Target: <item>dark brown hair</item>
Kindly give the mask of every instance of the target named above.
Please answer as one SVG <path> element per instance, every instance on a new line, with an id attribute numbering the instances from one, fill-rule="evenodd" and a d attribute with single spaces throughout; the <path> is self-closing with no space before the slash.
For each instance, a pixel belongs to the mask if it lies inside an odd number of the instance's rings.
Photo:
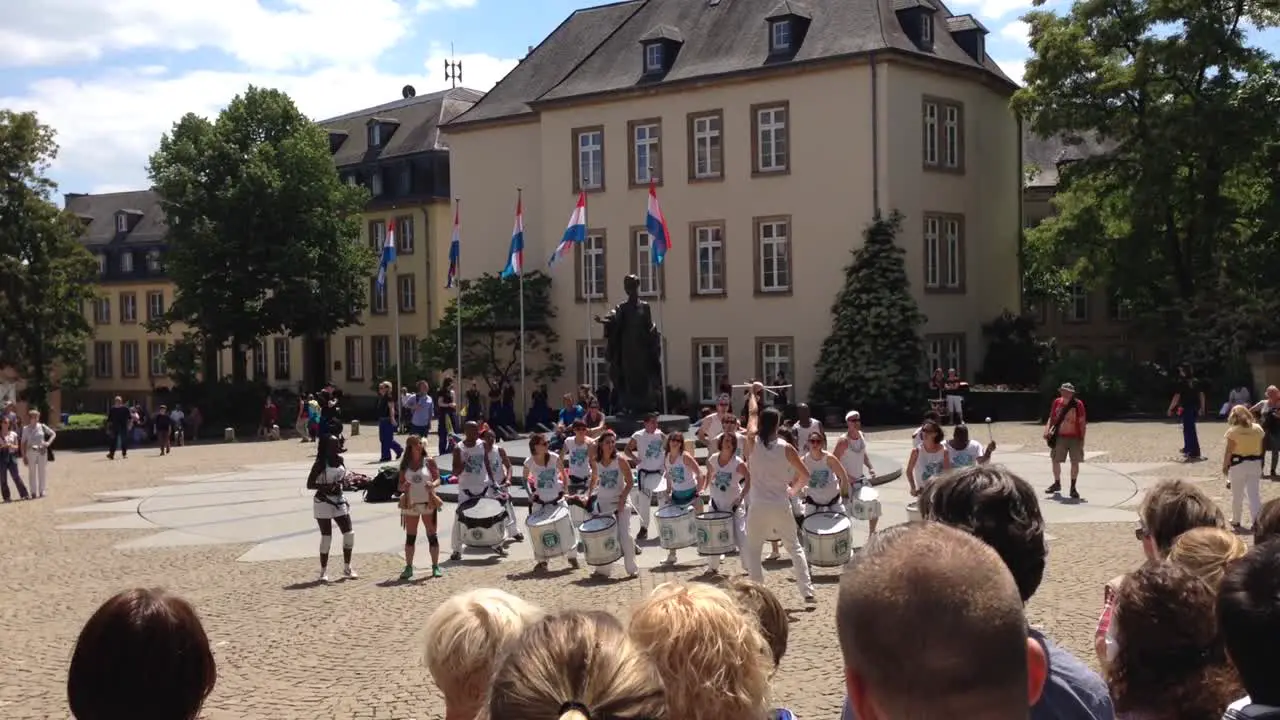
<path id="1" fill-rule="evenodd" d="M 764 585 L 743 577 L 735 577 L 728 582 L 726 588 L 739 604 L 758 619 L 761 631 L 770 648 L 775 669 L 780 663 L 786 652 L 789 634 L 789 619 L 783 606 L 775 594 Z"/>
<path id="2" fill-rule="evenodd" d="M 1217 617 L 1227 651 L 1252 702 L 1274 706 L 1280 704 L 1280 690 L 1274 681 L 1280 674 L 1280 645 L 1275 641 L 1280 635 L 1280 540 L 1271 540 L 1255 547 L 1228 569 L 1220 582 L 1217 603 Z"/>
<path id="3" fill-rule="evenodd" d="M 1107 678 L 1117 714 L 1130 713 L 1182 720 L 1219 720 L 1228 704 L 1244 694 L 1236 672 L 1229 662 L 1215 616 L 1216 594 L 1208 583 L 1174 563 L 1146 565 L 1126 578 L 1117 592 L 1113 620 L 1116 628 L 1117 656 L 1107 665 Z"/>
<path id="4" fill-rule="evenodd" d="M 1161 556 L 1167 556 L 1178 535 L 1197 527 L 1226 528 L 1225 517 L 1218 505 L 1197 486 L 1185 480 L 1167 480 L 1159 483 L 1148 492 L 1139 509 L 1139 516 L 1145 531 L 1154 543 Z"/>
<path id="5" fill-rule="evenodd" d="M 1280 537 L 1280 498 L 1273 498 L 1263 505 L 1254 523 L 1253 529 L 1255 545 L 1260 545 L 1272 539 Z"/>
<path id="6" fill-rule="evenodd" d="M 120 593 L 103 603 L 81 630 L 70 664 L 67 687 L 70 708 L 76 720 L 194 720 L 214 687 L 217 675 L 216 665 L 205 631 L 193 607 L 183 599 L 160 590 L 136 589 Z"/>

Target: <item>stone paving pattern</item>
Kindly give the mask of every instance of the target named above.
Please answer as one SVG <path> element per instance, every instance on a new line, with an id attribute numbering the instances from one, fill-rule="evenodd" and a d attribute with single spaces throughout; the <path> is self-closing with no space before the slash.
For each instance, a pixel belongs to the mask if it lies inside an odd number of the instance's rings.
<path id="1" fill-rule="evenodd" d="M 164 484 L 165 477 L 233 471 L 254 464 L 306 460 L 314 446 L 282 442 L 202 443 L 160 458 L 154 448 L 136 448 L 127 460 L 108 461 L 102 453 L 61 452 L 52 467 L 47 500 L 0 505 L 0 543 L 3 572 L 0 581 L 0 715 L 9 720 L 66 718 L 65 672 L 79 627 L 106 597 L 129 586 L 162 586 L 189 598 L 198 608 L 216 651 L 220 677 L 203 716 L 217 720 L 248 718 L 375 718 L 424 720 L 444 717 L 441 699 L 418 659 L 421 626 L 434 607 L 452 593 L 478 586 L 501 586 L 545 607 L 602 607 L 621 612 L 665 579 L 693 579 L 701 569 L 644 570 L 637 580 L 600 583 L 588 580 L 580 570 L 528 577 L 525 564 L 465 560 L 465 567 L 449 567 L 444 578 L 403 584 L 395 580 L 402 561 L 391 554 L 357 556 L 361 580 L 315 586 L 316 561 L 236 562 L 251 546 L 223 544 L 119 551 L 114 546 L 153 532 L 136 530 L 59 531 L 70 518 L 55 511 L 94 502 L 97 493 Z M 1129 521 L 1100 524 L 1052 524 L 1047 579 L 1029 607 L 1030 619 L 1084 660 L 1093 664 L 1092 634 L 1104 582 L 1142 561 Z M 775 701 L 806 718 L 836 718 L 842 693 L 839 653 L 834 631 L 835 571 L 816 571 L 819 603 L 807 609 L 799 600 L 785 559 L 767 573 L 767 581 L 792 611 L 791 646 L 775 681 Z M 1090 429 L 1089 450 L 1105 452 L 1106 463 L 1176 463 L 1181 436 L 1172 422 L 1096 423 Z M 1197 479 L 1226 507 L 1230 496 L 1216 475 L 1217 460 L 1200 463 L 1163 465 L 1140 475 Z M 996 438 L 1002 445 L 1034 448 L 1041 443 L 1039 425 L 997 425 Z M 1220 457 L 1222 423 L 1205 423 L 1200 433 L 1209 457 Z M 909 428 L 873 432 L 870 439 L 905 440 Z M 352 438 L 352 452 L 377 451 L 373 437 Z M 1265 482 L 1264 499 L 1280 495 L 1280 483 Z M 1029 479 L 1039 487 L 1048 482 L 1047 462 L 1043 475 Z"/>

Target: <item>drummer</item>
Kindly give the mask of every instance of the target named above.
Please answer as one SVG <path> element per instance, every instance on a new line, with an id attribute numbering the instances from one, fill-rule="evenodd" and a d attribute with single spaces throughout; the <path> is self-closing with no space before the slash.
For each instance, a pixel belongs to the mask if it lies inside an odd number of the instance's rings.
<path id="1" fill-rule="evenodd" d="M 691 504 L 695 505 L 695 512 L 702 512 L 702 502 L 699 491 L 700 468 L 692 453 L 686 449 L 683 433 L 675 432 L 668 436 L 665 443 L 664 465 L 666 482 L 670 492 L 669 506 L 685 507 Z M 677 561 L 675 549 L 670 549 L 665 564 L 673 564 Z"/>
<path id="2" fill-rule="evenodd" d="M 437 534 L 438 512 L 441 502 L 437 494 L 441 481 L 436 462 L 427 456 L 425 445 L 419 435 L 410 435 L 406 441 L 399 474 L 400 506 L 405 538 L 404 552 L 406 563 L 399 580 L 407 581 L 413 577 L 417 535 L 419 520 L 426 535 L 431 561 L 431 577 L 442 577 L 442 572 L 439 565 L 439 544 Z"/>
<path id="3" fill-rule="evenodd" d="M 568 474 L 568 492 L 570 496 L 588 497 L 588 485 L 595 468 L 595 446 L 597 441 L 591 439 L 588 435 L 588 427 L 583 419 L 577 419 L 571 423 L 571 435 L 565 439 L 560 455 L 561 464 Z"/>
<path id="4" fill-rule="evenodd" d="M 945 443 L 951 467 L 958 468 L 988 463 L 997 445 L 992 440 L 985 448 L 977 441 L 971 440 L 967 425 L 962 424 L 955 427 L 952 432 L 952 438 Z"/>
<path id="5" fill-rule="evenodd" d="M 876 474 L 868 452 L 865 436 L 862 432 L 862 422 L 860 414 L 857 410 L 851 410 L 845 416 L 847 431 L 838 441 L 833 453 L 843 466 L 849 478 L 850 483 L 849 498 L 855 501 L 862 489 L 872 487 L 871 479 Z M 869 517 L 869 533 L 874 534 L 878 526 L 879 514 Z"/>
<path id="6" fill-rule="evenodd" d="M 730 394 L 722 394 L 718 397 L 716 408 L 713 412 L 702 419 L 697 431 L 697 440 L 707 447 L 711 447 L 719 435 L 724 431 L 728 421 L 731 417 L 736 425 L 737 416 L 732 413 Z"/>
<path id="7" fill-rule="evenodd" d="M 481 499 L 492 495 L 495 486 L 487 460 L 491 446 L 479 438 L 479 425 L 473 421 L 468 421 L 463 424 L 464 439 L 460 443 L 456 443 L 453 452 L 453 468 L 458 480 L 459 505 L 451 539 L 452 549 L 450 561 L 460 561 L 463 544 L 464 528 L 461 520 L 463 513 Z M 505 548 L 499 545 L 492 549 L 499 557 L 507 554 Z"/>
<path id="8" fill-rule="evenodd" d="M 530 456 L 523 465 L 524 479 L 530 495 L 530 520 L 550 505 L 567 509 L 565 477 L 558 454 L 549 451 L 549 443 L 547 437 L 540 433 L 536 433 L 529 438 Z M 578 569 L 579 565 L 576 548 L 571 541 L 567 558 L 571 567 Z M 543 571 L 547 569 L 547 561 L 538 561 L 535 566 L 535 571 Z"/>
<path id="9" fill-rule="evenodd" d="M 745 536 L 745 510 L 743 501 L 750 481 L 747 464 L 741 460 L 741 448 L 737 433 L 727 432 L 716 438 L 713 453 L 707 458 L 706 469 L 699 492 L 709 492 L 711 508 L 713 512 L 728 512 L 734 515 L 733 523 L 735 535 L 734 542 L 735 547 L 739 546 Z M 710 555 L 708 560 L 706 573 L 713 575 L 718 574 L 723 555 Z"/>
<path id="10" fill-rule="evenodd" d="M 621 546 L 626 574 L 630 577 L 638 577 L 638 569 L 635 558 L 636 547 L 630 536 L 630 528 L 632 507 L 629 501 L 629 495 L 633 481 L 631 466 L 626 459 L 619 455 L 616 448 L 617 438 L 613 430 L 606 430 L 597 441 L 593 458 L 592 471 L 588 489 L 591 506 L 596 514 L 615 518 L 617 539 Z M 601 566 L 594 569 L 594 574 L 605 577 L 609 575 L 609 566 Z"/>
<path id="11" fill-rule="evenodd" d="M 803 500 L 805 517 L 821 512 L 833 512 L 848 516 L 848 510 L 841 501 L 843 497 L 848 495 L 849 482 L 848 475 L 844 467 L 836 457 L 825 450 L 827 442 L 825 433 L 809 434 L 807 441 L 807 452 L 800 458 L 808 473 L 805 496 Z"/>
<path id="12" fill-rule="evenodd" d="M 664 474 L 663 452 L 665 435 L 659 430 L 658 415 L 651 412 L 645 416 L 644 427 L 634 433 L 628 441 L 625 454 L 630 463 L 636 470 L 636 480 L 631 497 L 638 514 L 640 526 L 635 540 L 639 543 L 648 537 L 652 499 L 655 494 L 659 495 L 659 506 L 664 502 L 663 494 L 655 493 L 655 489 L 660 485 Z"/>
<path id="13" fill-rule="evenodd" d="M 497 445 L 496 436 L 493 430 L 486 424 L 482 427 L 481 439 L 489 448 L 486 459 L 492 483 L 488 495 L 504 501 L 504 508 L 507 514 L 506 525 L 507 533 L 517 542 L 523 542 L 524 536 L 519 531 L 515 511 L 510 494 L 513 475 L 512 465 L 506 451 Z"/>

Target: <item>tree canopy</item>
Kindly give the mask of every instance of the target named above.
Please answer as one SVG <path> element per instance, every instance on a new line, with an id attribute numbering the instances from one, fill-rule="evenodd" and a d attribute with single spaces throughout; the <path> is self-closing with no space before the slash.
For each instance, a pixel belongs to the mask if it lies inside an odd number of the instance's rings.
<path id="1" fill-rule="evenodd" d="M 1025 86 L 1014 96 L 1014 107 L 1040 136 L 1090 136 L 1106 151 L 1060 167 L 1061 180 L 1054 203 L 1058 213 L 1027 233 L 1024 255 L 1033 292 L 1052 296 L 1068 283 L 1079 282 L 1117 293 L 1141 321 L 1134 325 L 1178 346 L 1188 360 L 1213 361 L 1280 340 L 1280 330 L 1272 320 L 1280 310 L 1280 298 L 1263 268 L 1276 267 L 1280 254 L 1280 132 L 1273 113 L 1280 104 L 1280 66 L 1270 54 L 1248 40 L 1250 28 L 1274 26 L 1280 4 L 1274 0 L 1179 2 L 1172 0 L 1132 0 L 1122 3 L 1079 0 L 1065 13 L 1038 9 L 1026 15 L 1033 55 L 1026 65 Z"/>
<path id="2" fill-rule="evenodd" d="M 71 379 L 83 376 L 86 347 L 92 333 L 85 314 L 86 305 L 94 300 L 98 266 L 90 252 L 79 242 L 85 226 L 81 219 L 58 208 L 51 198 L 57 186 L 44 174 L 57 153 L 54 130 L 40 123 L 34 113 L 17 113 L 0 108 L 0 367 L 11 366 L 27 381 L 26 398 L 34 406 L 48 413 L 48 394 Z"/>
<path id="3" fill-rule="evenodd" d="M 176 123 L 150 160 L 150 177 L 160 196 L 170 230 L 166 268 L 176 287 L 175 298 L 162 324 L 183 323 L 194 329 L 210 348 L 233 347 L 233 377 L 240 382 L 246 377 L 244 349 L 266 335 L 324 336 L 355 322 L 368 301 L 368 280 L 376 262 L 373 250 L 359 243 L 361 213 L 368 199 L 367 190 L 342 183 L 333 167 L 327 133 L 300 112 L 284 92 L 250 87 L 212 121 L 189 113 Z"/>
<path id="4" fill-rule="evenodd" d="M 508 383 L 518 388 L 520 364 L 520 278 L 485 274 L 477 278 L 461 281 L 461 298 L 463 329 L 462 373 L 464 378 L 483 377 L 492 390 Z M 540 270 L 524 274 L 523 284 L 525 319 L 524 347 L 527 378 L 537 383 L 553 382 L 563 374 L 563 355 L 554 349 L 559 337 L 550 325 L 556 313 L 550 298 L 551 278 Z M 456 368 L 458 303 L 456 299 L 449 304 L 440 323 L 421 344 L 421 372 L 440 371 Z"/>

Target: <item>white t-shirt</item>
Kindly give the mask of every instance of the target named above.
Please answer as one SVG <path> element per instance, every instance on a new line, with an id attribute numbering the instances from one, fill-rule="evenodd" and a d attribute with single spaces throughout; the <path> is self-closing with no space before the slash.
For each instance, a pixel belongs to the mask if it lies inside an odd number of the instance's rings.
<path id="1" fill-rule="evenodd" d="M 852 482 L 865 475 L 865 460 L 867 449 L 866 436 L 860 435 L 856 440 L 848 438 L 847 434 L 842 440 L 845 444 L 844 453 L 838 458 Z"/>
<path id="2" fill-rule="evenodd" d="M 490 450 L 487 456 L 487 460 L 492 479 L 493 484 L 497 485 L 502 483 L 505 478 L 505 469 L 500 452 L 497 448 Z"/>
<path id="3" fill-rule="evenodd" d="M 682 454 L 673 460 L 668 457 L 663 457 L 666 461 L 666 474 L 669 491 L 687 491 L 697 488 L 697 477 L 685 463 L 685 458 Z"/>
<path id="4" fill-rule="evenodd" d="M 15 454 L 17 453 L 17 447 L 19 444 L 19 437 L 17 432 L 10 430 L 2 437 L 0 437 L 0 445 L 6 446 L 12 446 Z"/>
<path id="5" fill-rule="evenodd" d="M 768 448 L 761 439 L 756 439 L 748 463 L 752 476 L 749 491 L 749 501 L 754 504 L 790 505 L 790 498 L 787 490 L 793 476 L 793 470 L 787 458 L 786 449 L 791 446 L 785 441 L 777 438 Z"/>
<path id="6" fill-rule="evenodd" d="M 635 454 L 637 459 L 638 469 L 648 472 L 663 472 L 663 447 L 666 436 L 660 431 L 650 432 L 643 429 L 634 433 L 631 438 L 636 444 Z"/>
<path id="7" fill-rule="evenodd" d="M 428 463 L 424 460 L 421 468 L 415 470 L 408 466 L 405 471 L 405 477 L 408 487 L 409 502 L 415 505 L 428 503 L 430 496 L 430 492 L 428 486 L 431 480 Z"/>
<path id="8" fill-rule="evenodd" d="M 569 437 L 564 444 L 565 461 L 567 463 L 570 476 L 582 479 L 588 479 L 590 475 L 590 462 L 589 455 L 592 442 L 587 438 L 580 444 L 575 437 Z"/>
<path id="9" fill-rule="evenodd" d="M 555 453 L 548 453 L 547 463 L 543 466 L 531 457 L 527 459 L 524 465 L 528 479 L 538 500 L 545 502 L 550 502 L 560 495 L 562 488 L 559 471 L 559 456 Z"/>
<path id="10" fill-rule="evenodd" d="M 713 455 L 707 458 L 707 470 L 710 478 L 709 489 L 711 500 L 715 508 L 724 512 L 729 512 L 732 504 L 737 498 L 743 480 L 742 465 L 741 460 L 736 456 L 732 457 L 725 465 L 720 465 L 718 455 Z"/>
<path id="11" fill-rule="evenodd" d="M 181 426 L 185 418 L 185 413 L 180 410 L 176 409 L 170 412 L 170 418 L 176 426 Z"/>
<path id="12" fill-rule="evenodd" d="M 979 458 L 984 454 L 984 450 L 979 442 L 971 440 L 965 449 L 958 450 L 953 447 L 950 442 L 945 444 L 953 468 L 973 466 L 977 464 Z"/>
<path id="13" fill-rule="evenodd" d="M 839 498 L 839 482 L 827 462 L 829 456 L 825 453 L 816 459 L 809 453 L 805 453 L 801 459 L 809 473 L 807 483 L 807 495 L 814 502 L 820 505 L 826 505 Z"/>
<path id="14" fill-rule="evenodd" d="M 21 441 L 26 444 L 28 449 L 38 451 L 47 448 L 46 437 L 53 432 L 43 423 L 38 423 L 35 425 L 23 425 L 21 433 Z"/>
<path id="15" fill-rule="evenodd" d="M 455 472 L 458 476 L 458 486 L 464 500 L 469 496 L 480 496 L 486 491 L 489 481 L 486 469 L 486 449 L 482 442 L 477 441 L 475 445 L 469 447 L 463 442 L 458 444 L 463 466 L 460 471 L 455 468 Z"/>
<path id="16" fill-rule="evenodd" d="M 811 418 L 810 423 L 808 427 L 803 427 L 797 422 L 792 427 L 793 432 L 795 433 L 798 451 L 802 451 L 807 450 L 809 439 L 815 435 L 824 435 L 825 431 L 822 425 L 818 421 Z"/>
<path id="17" fill-rule="evenodd" d="M 917 487 L 922 489 L 937 475 L 942 473 L 945 467 L 944 462 L 947 455 L 947 450 L 945 445 L 936 451 L 928 453 L 922 445 L 918 450 L 916 465 Z"/>
<path id="18" fill-rule="evenodd" d="M 598 475 L 597 500 L 601 512 L 609 513 L 613 512 L 621 496 L 624 484 L 618 460 L 616 456 L 607 464 L 598 463 L 597 468 Z"/>

